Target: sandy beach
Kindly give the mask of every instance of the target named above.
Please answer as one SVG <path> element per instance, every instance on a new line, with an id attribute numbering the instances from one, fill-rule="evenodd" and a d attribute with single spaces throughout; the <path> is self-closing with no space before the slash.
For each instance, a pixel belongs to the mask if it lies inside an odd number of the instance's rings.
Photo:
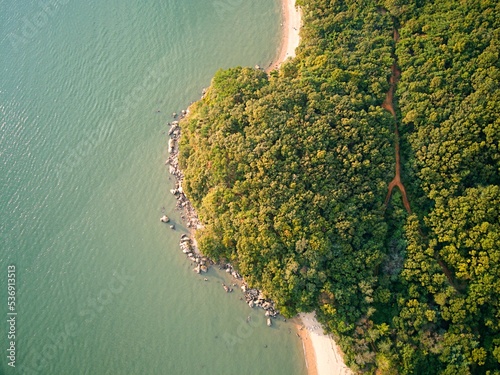
<path id="1" fill-rule="evenodd" d="M 308 375 L 349 375 L 353 373 L 344 363 L 340 349 L 333 339 L 328 335 L 324 335 L 322 327 L 315 317 L 315 313 L 302 313 L 298 315 L 296 323 L 298 333 L 302 340 L 308 371 Z"/>
<path id="2" fill-rule="evenodd" d="M 282 0 L 283 12 L 283 21 L 282 26 L 283 30 L 281 44 L 280 43 L 279 53 L 276 61 L 271 64 L 267 70 L 268 72 L 279 68 L 280 66 L 287 58 L 295 56 L 295 50 L 298 46 L 300 41 L 299 33 L 302 20 L 302 14 L 301 9 L 295 7 L 295 0 Z"/>

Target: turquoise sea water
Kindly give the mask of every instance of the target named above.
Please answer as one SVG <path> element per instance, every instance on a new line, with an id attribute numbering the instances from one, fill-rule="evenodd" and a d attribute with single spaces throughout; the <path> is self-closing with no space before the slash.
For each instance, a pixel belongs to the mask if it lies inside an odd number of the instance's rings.
<path id="1" fill-rule="evenodd" d="M 192 0 L 26 1 L 0 0 L 0 321 L 0 374 L 46 374 L 50 375 L 105 374 L 305 374 L 301 343 L 288 323 L 278 322 L 271 328 L 266 327 L 262 311 L 252 310 L 240 299 L 242 293 L 225 294 L 220 284 L 227 276 L 212 269 L 206 282 L 196 274 L 177 246 L 184 229 L 169 190 L 173 183 L 164 164 L 167 154 L 167 125 L 173 111 L 178 112 L 200 96 L 218 67 L 268 65 L 275 56 L 280 37 L 280 1 Z M 16 368 L 8 367 L 7 265 L 16 265 Z M 172 217 L 178 228 L 175 232 L 158 222 L 163 212 Z"/>

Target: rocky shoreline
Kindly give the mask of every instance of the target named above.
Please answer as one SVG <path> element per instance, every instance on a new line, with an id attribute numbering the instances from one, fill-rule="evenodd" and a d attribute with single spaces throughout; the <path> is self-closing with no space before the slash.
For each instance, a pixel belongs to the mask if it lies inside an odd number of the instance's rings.
<path id="1" fill-rule="evenodd" d="M 181 211 L 181 219 L 185 222 L 187 227 L 191 232 L 191 236 L 183 234 L 180 240 L 180 249 L 190 261 L 196 264 L 193 271 L 199 274 L 207 272 L 210 266 L 218 266 L 220 270 L 224 270 L 232 276 L 234 282 L 229 286 L 223 283 L 222 284 L 223 289 L 228 293 L 232 292 L 234 287 L 239 286 L 244 295 L 244 299 L 250 308 L 261 308 L 265 311 L 266 321 L 268 326 L 272 326 L 272 318 L 277 318 L 279 314 L 275 304 L 272 300 L 266 299 L 261 291 L 257 289 L 249 288 L 247 284 L 230 263 L 218 263 L 205 256 L 200 252 L 194 237 L 194 231 L 203 227 L 193 206 L 183 191 L 182 184 L 184 176 L 179 166 L 178 155 L 179 157 L 179 142 L 181 135 L 181 127 L 179 121 L 189 114 L 189 109 L 182 111 L 179 117 L 175 112 L 173 115 L 174 121 L 168 124 L 170 127 L 168 134 L 169 138 L 168 145 L 169 156 L 165 163 L 169 168 L 169 173 L 175 177 L 175 187 L 169 191 L 177 198 L 176 209 Z M 159 220 L 166 223 L 168 217 L 164 216 Z M 171 225 L 170 228 L 175 230 L 175 226 Z M 203 90 L 203 98 L 207 90 Z"/>

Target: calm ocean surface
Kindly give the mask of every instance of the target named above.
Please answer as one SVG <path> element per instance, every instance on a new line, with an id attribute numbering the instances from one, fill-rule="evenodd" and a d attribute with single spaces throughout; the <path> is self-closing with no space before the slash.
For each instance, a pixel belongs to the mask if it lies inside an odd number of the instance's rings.
<path id="1" fill-rule="evenodd" d="M 174 207 L 175 201 L 169 190 L 173 184 L 164 165 L 167 154 L 167 124 L 172 115 L 198 99 L 218 67 L 268 65 L 275 56 L 280 34 L 280 0 L 255 0 L 85 0 L 34 1 L 0 0 L 0 321 L 0 374 L 94 375 L 151 374 L 277 375 L 306 374 L 301 343 L 290 324 L 278 321 L 271 329 L 266 326 L 262 311 L 252 310 L 241 300 L 242 293 L 225 294 L 220 284 L 227 276 L 212 269 L 207 283 L 197 276 L 177 245 L 184 228 Z M 16 369 L 7 366 L 7 265 L 16 265 Z M 178 230 L 172 231 L 158 221 L 163 211 L 176 222 Z"/>

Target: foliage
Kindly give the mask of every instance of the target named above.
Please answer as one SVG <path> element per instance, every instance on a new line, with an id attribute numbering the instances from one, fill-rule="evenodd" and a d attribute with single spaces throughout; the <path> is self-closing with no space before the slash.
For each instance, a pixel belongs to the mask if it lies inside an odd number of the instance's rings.
<path id="1" fill-rule="evenodd" d="M 180 161 L 186 177 L 184 188 L 206 226 L 196 234 L 202 251 L 213 258 L 230 260 L 251 285 L 260 288 L 275 301 L 286 316 L 313 309 L 342 345 L 348 364 L 358 372 L 386 374 L 494 374 L 500 363 L 500 268 L 500 216 L 499 89 L 500 7 L 495 1 L 447 1 L 371 0 L 353 1 L 299 0 L 305 18 L 297 57 L 270 74 L 258 70 L 240 67 L 217 72 L 204 98 L 193 105 L 183 124 Z M 396 191 L 388 207 L 383 206 L 388 183 L 394 174 L 394 119 L 383 107 L 394 60 L 403 72 L 395 94 L 397 117 L 400 121 L 404 183 L 408 188 L 414 214 L 406 212 Z M 400 41 L 394 41 L 394 29 L 399 29 Z"/>

